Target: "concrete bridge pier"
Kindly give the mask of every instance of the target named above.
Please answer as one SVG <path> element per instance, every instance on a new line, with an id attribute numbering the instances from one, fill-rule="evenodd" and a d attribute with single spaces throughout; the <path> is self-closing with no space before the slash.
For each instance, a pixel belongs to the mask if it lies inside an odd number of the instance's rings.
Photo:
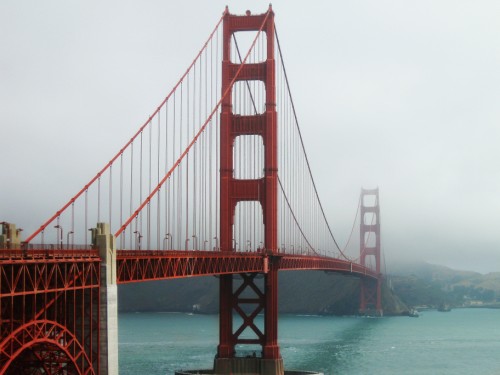
<path id="1" fill-rule="evenodd" d="M 20 233 L 23 229 L 17 229 L 15 224 L 10 223 L 6 222 L 0 222 L 0 249 L 19 248 L 21 243 L 20 237 Z"/>
<path id="2" fill-rule="evenodd" d="M 110 232 L 110 226 L 106 223 L 98 223 L 96 228 L 92 228 L 92 245 L 99 249 L 99 254 L 101 258 L 100 275 L 100 316 L 99 333 L 100 364 L 99 375 L 118 375 L 118 327 L 116 267 L 116 245 L 114 236 Z"/>
<path id="3" fill-rule="evenodd" d="M 216 358 L 214 361 L 214 374 L 221 375 L 245 374 L 260 375 L 283 375 L 285 371 L 282 358 L 276 359 L 254 358 Z"/>

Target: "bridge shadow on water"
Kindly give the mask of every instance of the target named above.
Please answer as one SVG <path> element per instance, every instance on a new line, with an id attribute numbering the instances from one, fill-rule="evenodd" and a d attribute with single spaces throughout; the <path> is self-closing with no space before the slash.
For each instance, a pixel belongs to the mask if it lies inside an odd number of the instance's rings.
<path id="1" fill-rule="evenodd" d="M 218 332 L 217 315 L 142 313 L 138 314 L 126 313 L 120 315 L 120 360 L 121 364 L 120 373 L 125 375 L 138 373 L 165 374 L 196 374 L 196 369 L 209 368 L 214 358 Z M 370 369 L 361 368 L 366 361 L 359 361 L 367 352 L 376 339 L 380 327 L 387 322 L 387 318 L 373 318 L 306 315 L 294 315 L 280 314 L 279 340 L 286 371 L 290 375 L 323 373 L 325 375 L 357 374 L 370 373 Z M 210 374 L 212 370 L 199 371 L 199 374 Z"/>
<path id="2" fill-rule="evenodd" d="M 352 317 L 318 316 L 311 317 L 291 316 L 285 316 L 280 319 L 281 329 L 280 342 L 282 354 L 284 358 L 286 367 L 291 369 L 296 368 L 312 370 L 324 373 L 326 375 L 351 373 L 353 364 L 357 363 L 356 359 L 364 355 L 371 339 L 376 333 L 378 328 L 384 322 L 384 318 Z M 369 373 L 371 369 L 356 369 L 362 373 Z M 300 323 L 301 318 L 306 320 Z"/>

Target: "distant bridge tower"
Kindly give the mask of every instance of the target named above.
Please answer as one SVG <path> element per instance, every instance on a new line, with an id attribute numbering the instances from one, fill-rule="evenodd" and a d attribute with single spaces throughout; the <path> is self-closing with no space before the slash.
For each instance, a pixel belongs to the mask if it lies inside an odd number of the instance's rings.
<path id="1" fill-rule="evenodd" d="M 238 287 L 232 275 L 220 275 L 220 339 L 215 365 L 216 374 L 235 374 L 246 373 L 269 374 L 283 374 L 283 363 L 278 344 L 277 330 L 278 318 L 277 302 L 278 276 L 278 266 L 271 260 L 278 261 L 277 218 L 277 172 L 278 159 L 277 146 L 278 142 L 275 82 L 274 33 L 274 15 L 270 6 L 268 13 L 250 16 L 250 12 L 243 16 L 232 15 L 226 10 L 223 25 L 222 94 L 232 89 L 232 82 L 237 75 L 236 81 L 261 81 L 265 88 L 265 110 L 262 114 L 246 115 L 233 113 L 233 94 L 226 95 L 222 102 L 221 118 L 220 167 L 220 240 L 221 252 L 232 252 L 237 250 L 233 247 L 233 235 L 234 217 L 237 204 L 244 201 L 260 202 L 263 214 L 264 233 L 263 252 L 269 256 L 269 266 L 262 285 L 258 285 L 255 274 L 243 274 L 238 276 L 243 281 Z M 236 179 L 234 172 L 233 148 L 236 138 L 246 136 L 262 136 L 264 148 L 264 174 L 262 178 L 252 179 Z M 266 59 L 260 62 L 241 64 L 231 61 L 231 38 L 235 32 L 246 31 L 259 31 L 260 27 L 266 35 Z M 256 353 L 256 358 L 241 358 L 236 355 L 236 345 L 259 345 L 263 351 Z M 264 329 L 259 328 L 256 322 L 257 315 L 264 313 Z M 253 338 L 244 335 L 251 331 Z M 244 155 L 247 159 L 253 155 Z M 250 308 L 253 312 L 247 313 Z"/>
<path id="2" fill-rule="evenodd" d="M 367 258 L 375 262 L 375 268 L 376 272 L 379 276 L 376 280 L 364 278 L 361 279 L 360 310 L 360 314 L 375 314 L 380 316 L 383 314 L 381 298 L 381 286 L 382 282 L 381 271 L 381 254 L 380 221 L 379 191 L 377 187 L 376 189 L 361 189 L 360 206 L 360 264 L 364 266 L 370 266 L 367 263 Z"/>

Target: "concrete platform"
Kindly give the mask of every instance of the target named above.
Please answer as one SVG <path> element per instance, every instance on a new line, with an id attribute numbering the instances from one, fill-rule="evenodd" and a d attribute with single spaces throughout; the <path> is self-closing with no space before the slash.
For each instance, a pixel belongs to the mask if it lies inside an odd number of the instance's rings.
<path id="1" fill-rule="evenodd" d="M 207 370 L 185 370 L 177 371 L 176 370 L 175 375 L 219 375 L 214 373 L 214 370 L 210 369 L 205 369 Z M 324 374 L 320 372 L 310 371 L 303 371 L 285 370 L 284 373 L 286 375 L 324 375 Z M 237 375 L 258 375 L 260 374 L 248 373 L 244 373 L 240 374 Z"/>

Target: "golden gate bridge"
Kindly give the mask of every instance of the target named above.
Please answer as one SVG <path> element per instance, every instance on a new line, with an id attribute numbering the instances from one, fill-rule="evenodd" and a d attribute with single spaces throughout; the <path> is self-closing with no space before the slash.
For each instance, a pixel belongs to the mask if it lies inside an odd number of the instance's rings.
<path id="1" fill-rule="evenodd" d="M 213 374 L 284 374 L 278 339 L 278 272 L 285 270 L 327 270 L 360 277 L 360 313 L 382 314 L 381 293 L 380 215 L 377 189 L 362 190 L 348 246 L 340 247 L 327 220 L 312 174 L 302 138 L 274 21 L 272 7 L 264 14 L 232 15 L 227 9 L 186 71 L 171 91 L 142 126 L 99 172 L 59 210 L 23 241 L 15 224 L 1 222 L 0 249 L 0 374 L 118 374 L 117 313 L 117 284 L 210 275 L 219 276 L 220 290 L 219 337 Z M 249 348 L 258 354 L 251 358 L 243 355 Z M 353 237 L 357 222 L 359 226 L 359 243 Z M 258 315 L 263 315 L 263 325 L 257 322 Z"/>

